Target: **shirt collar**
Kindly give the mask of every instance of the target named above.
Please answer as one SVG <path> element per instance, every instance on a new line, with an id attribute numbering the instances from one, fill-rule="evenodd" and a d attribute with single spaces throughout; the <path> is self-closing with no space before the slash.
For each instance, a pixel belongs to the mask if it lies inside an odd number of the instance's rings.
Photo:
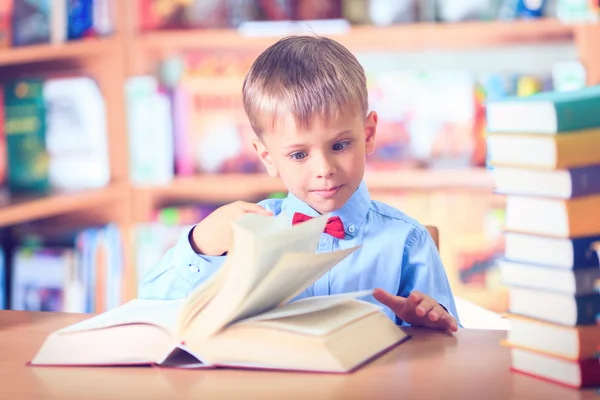
<path id="1" fill-rule="evenodd" d="M 362 227 L 364 223 L 371 204 L 370 194 L 364 180 L 363 180 L 357 189 L 342 208 L 331 213 L 330 216 L 338 216 L 342 220 L 346 235 L 354 237 Z M 315 218 L 319 214 L 317 211 L 291 193 L 290 192 L 282 204 L 282 209 L 286 214 L 286 216 L 291 223 L 294 213 L 299 212 Z"/>

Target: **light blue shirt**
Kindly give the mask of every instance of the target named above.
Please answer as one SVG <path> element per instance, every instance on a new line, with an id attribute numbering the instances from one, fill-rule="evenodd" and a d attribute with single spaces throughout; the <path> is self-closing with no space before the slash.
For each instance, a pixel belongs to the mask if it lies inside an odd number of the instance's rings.
<path id="1" fill-rule="evenodd" d="M 452 292 L 436 246 L 426 228 L 400 211 L 383 203 L 371 200 L 369 192 L 363 181 L 357 190 L 340 210 L 333 212 L 330 216 L 339 216 L 344 224 L 345 239 L 338 239 L 325 233 L 321 235 L 317 252 L 325 252 L 348 248 L 359 244 L 363 246 L 340 262 L 294 300 L 310 296 L 336 294 L 353 291 L 380 288 L 403 297 L 408 297 L 412 291 L 417 290 L 432 297 L 459 321 Z M 147 299 L 176 299 L 185 297 L 218 268 L 224 260 L 224 256 L 206 256 L 195 253 L 189 241 L 190 231 L 186 230 L 177 244 L 166 253 L 162 260 L 145 274 L 140 286 L 139 297 Z M 291 223 L 295 211 L 311 216 L 317 216 L 318 212 L 290 193 L 285 199 L 267 199 L 258 204 L 277 215 L 284 211 Z M 404 325 L 389 308 L 384 307 L 384 312 L 393 320 Z M 381 305 L 371 295 L 362 299 Z"/>

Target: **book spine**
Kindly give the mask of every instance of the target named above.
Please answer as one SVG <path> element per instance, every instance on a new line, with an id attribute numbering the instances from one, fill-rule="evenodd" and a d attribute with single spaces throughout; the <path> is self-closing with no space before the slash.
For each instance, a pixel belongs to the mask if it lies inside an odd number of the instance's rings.
<path id="1" fill-rule="evenodd" d="M 600 113 L 597 112 L 598 107 L 600 107 L 600 98 L 593 97 L 591 98 L 585 98 L 562 103 L 555 103 L 556 116 L 557 120 L 558 133 L 579 130 L 588 129 L 600 126 Z"/>
<path id="2" fill-rule="evenodd" d="M 573 253 L 574 257 L 573 264 L 574 269 L 584 268 L 600 266 L 600 261 L 598 257 L 598 253 L 592 249 L 592 244 L 597 241 L 600 241 L 600 236 L 593 236 L 589 237 L 578 238 L 572 239 Z"/>
<path id="3" fill-rule="evenodd" d="M 3 1 L 0 1 L 0 49 L 10 48 L 12 44 L 12 27 L 11 22 L 13 10 L 13 0 L 7 0 Z"/>
<path id="4" fill-rule="evenodd" d="M 4 112 L 4 90 L 0 87 L 0 188 L 3 187 L 7 177 L 8 162 L 7 161 L 7 145 L 6 138 L 4 130 L 5 119 Z"/>
<path id="5" fill-rule="evenodd" d="M 600 164 L 588 167 L 576 168 L 571 169 L 569 172 L 571 178 L 572 192 L 571 197 L 578 197 L 600 193 Z"/>
<path id="6" fill-rule="evenodd" d="M 568 134 L 561 134 L 554 136 L 556 156 L 555 164 L 553 169 L 568 169 L 578 167 L 586 167 L 600 164 L 600 152 L 596 149 L 600 148 L 600 129 L 588 129 L 576 133 Z"/>
<path id="7" fill-rule="evenodd" d="M 582 296 L 576 298 L 577 312 L 578 317 L 576 325 L 592 325 L 596 324 L 596 317 L 600 312 L 600 294 L 593 294 L 595 295 Z"/>
<path id="8" fill-rule="evenodd" d="M 12 45 L 16 47 L 36 44 L 49 43 L 51 35 L 50 28 L 50 2 L 37 0 L 21 0 L 13 2 L 13 10 L 11 24 Z"/>
<path id="9" fill-rule="evenodd" d="M 575 283 L 575 295 L 581 295 L 596 294 L 597 292 L 595 285 L 595 281 L 600 278 L 600 269 L 597 267 L 593 267 L 591 268 L 583 269 L 579 269 L 572 272 L 574 277 Z"/>
<path id="10" fill-rule="evenodd" d="M 600 360 L 596 358 L 587 359 L 580 361 L 582 387 L 600 386 Z"/>
<path id="11" fill-rule="evenodd" d="M 45 118 L 46 112 L 43 100 L 43 81 L 34 79 L 10 82 L 4 88 L 4 100 L 5 104 L 4 127 L 5 132 L 8 166 L 8 186 L 13 193 L 46 193 L 50 187 L 48 166 L 49 161 L 46 149 L 46 125 Z"/>
<path id="12" fill-rule="evenodd" d="M 175 171 L 178 176 L 192 176 L 195 172 L 193 151 L 189 129 L 190 114 L 191 110 L 189 92 L 183 86 L 179 85 L 172 89 L 171 93 L 174 146 L 174 155 Z"/>

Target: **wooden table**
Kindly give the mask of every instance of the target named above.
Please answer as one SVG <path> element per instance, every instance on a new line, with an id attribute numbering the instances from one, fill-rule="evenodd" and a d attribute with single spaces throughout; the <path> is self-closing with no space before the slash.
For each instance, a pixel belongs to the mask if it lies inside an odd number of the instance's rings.
<path id="1" fill-rule="evenodd" d="M 145 367 L 122 367 L 118 368 L 96 367 L 29 367 L 25 366 L 51 331 L 76 322 L 90 316 L 79 314 L 43 313 L 12 311 L 0 311 L 0 399 L 165 399 L 169 398 L 222 399 L 375 399 L 558 399 L 563 400 L 586 399 L 600 399 L 595 390 L 574 390 L 509 371 L 509 351 L 498 343 L 505 335 L 504 331 L 462 330 L 453 335 L 436 331 L 410 328 L 413 338 L 353 373 L 344 375 L 326 374 L 229 370 L 180 370 Z"/>

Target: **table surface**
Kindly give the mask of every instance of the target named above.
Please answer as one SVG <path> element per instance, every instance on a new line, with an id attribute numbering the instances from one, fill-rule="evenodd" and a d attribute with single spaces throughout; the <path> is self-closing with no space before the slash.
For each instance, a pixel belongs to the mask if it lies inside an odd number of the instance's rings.
<path id="1" fill-rule="evenodd" d="M 496 330 L 476 330 L 462 329 L 454 334 L 426 329 L 408 328 L 413 337 L 351 374 L 330 374 L 219 369 L 213 370 L 181 370 L 151 367 L 35 367 L 25 365 L 34 355 L 50 332 L 91 316 L 82 314 L 0 311 L 0 399 L 163 399 L 168 398 L 227 399 L 231 398 L 290 399 L 302 398 L 345 399 L 437 399 L 522 399 L 600 399 L 595 389 L 577 390 L 509 371 L 510 357 L 509 350 L 499 344 L 507 332 Z"/>

